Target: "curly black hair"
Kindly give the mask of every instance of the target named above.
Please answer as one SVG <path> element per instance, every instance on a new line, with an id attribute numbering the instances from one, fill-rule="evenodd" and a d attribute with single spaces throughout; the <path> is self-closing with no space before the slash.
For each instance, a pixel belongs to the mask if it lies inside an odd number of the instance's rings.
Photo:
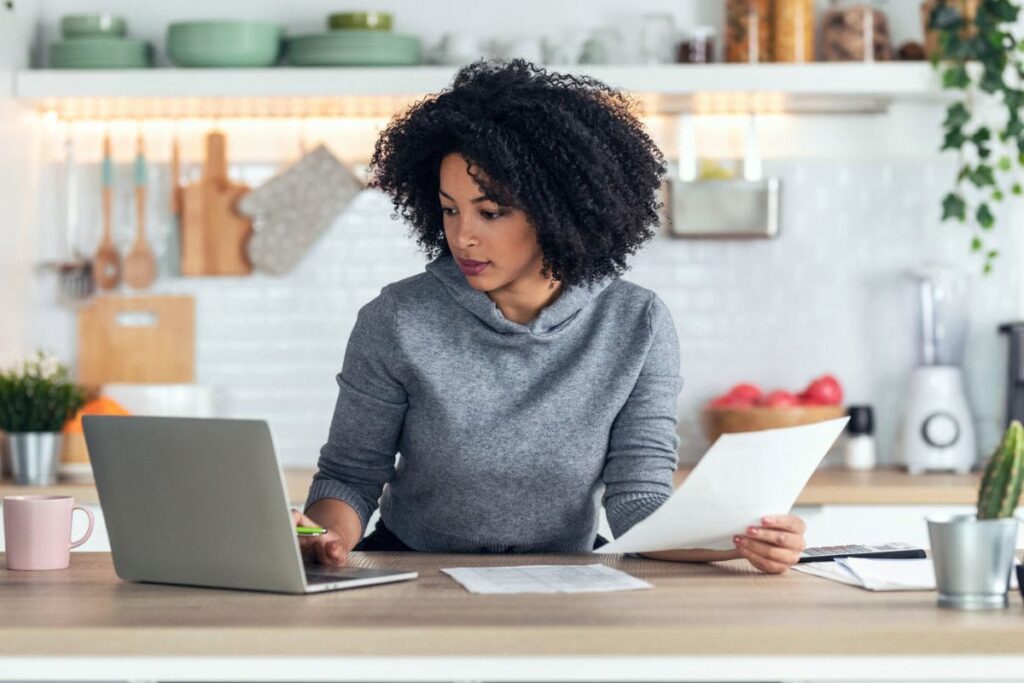
<path id="1" fill-rule="evenodd" d="M 543 259 L 542 275 L 560 280 L 566 287 L 624 273 L 627 257 L 653 236 L 661 207 L 659 189 L 666 170 L 665 159 L 634 112 L 637 105 L 628 95 L 588 76 L 552 73 L 519 58 L 506 62 L 479 60 L 461 68 L 448 88 L 420 100 L 391 120 L 379 137 L 369 165 L 370 185 L 391 195 L 397 220 L 400 215 L 411 224 L 411 233 L 430 259 L 449 252 L 438 195 L 440 162 L 448 153 L 459 152 L 479 171 L 470 171 L 481 190 L 498 204 L 522 209 L 536 232 Z"/>

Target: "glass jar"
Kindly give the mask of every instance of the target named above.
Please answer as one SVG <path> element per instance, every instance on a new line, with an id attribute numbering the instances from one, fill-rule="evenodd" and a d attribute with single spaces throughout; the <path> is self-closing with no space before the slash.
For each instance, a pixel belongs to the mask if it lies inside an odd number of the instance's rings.
<path id="1" fill-rule="evenodd" d="M 710 63 L 715 61 L 715 28 L 708 26 L 697 26 L 690 30 L 688 34 L 677 46 L 676 59 L 677 63 Z"/>
<path id="2" fill-rule="evenodd" d="M 773 60 L 777 62 L 814 62 L 814 0 L 775 0 L 773 19 Z"/>
<path id="3" fill-rule="evenodd" d="M 881 3 L 877 0 L 872 2 L 833 0 L 829 9 L 825 12 L 822 22 L 822 41 L 821 56 L 826 61 L 885 61 L 891 59 L 892 52 L 888 20 L 884 12 L 878 7 Z"/>
<path id="4" fill-rule="evenodd" d="M 771 0 L 727 0 L 726 7 L 725 50 L 725 62 L 753 63 L 771 61 Z"/>

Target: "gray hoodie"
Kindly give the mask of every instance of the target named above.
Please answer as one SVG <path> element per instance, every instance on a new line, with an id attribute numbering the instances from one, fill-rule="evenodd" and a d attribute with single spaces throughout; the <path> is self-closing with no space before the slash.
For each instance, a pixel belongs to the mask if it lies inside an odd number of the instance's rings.
<path id="1" fill-rule="evenodd" d="M 403 543 L 417 550 L 439 552 L 590 552 L 597 534 L 599 505 L 604 504 L 613 535 L 618 536 L 654 511 L 672 492 L 678 445 L 676 404 L 681 387 L 678 338 L 667 306 L 654 292 L 613 276 L 591 286 L 567 287 L 527 325 L 508 320 L 486 293 L 472 288 L 450 254 L 427 263 L 425 272 L 390 284 L 359 310 L 337 379 L 340 391 L 305 507 L 324 497 L 343 500 L 358 512 L 364 529 L 379 500 L 382 521 Z"/>

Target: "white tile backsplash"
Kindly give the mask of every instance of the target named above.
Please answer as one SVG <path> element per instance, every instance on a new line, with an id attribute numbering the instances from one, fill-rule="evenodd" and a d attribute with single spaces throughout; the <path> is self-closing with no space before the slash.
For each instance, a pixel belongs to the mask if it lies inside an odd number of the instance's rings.
<path id="1" fill-rule="evenodd" d="M 757 382 L 765 388 L 802 388 L 811 378 L 829 371 L 843 381 L 849 401 L 875 406 L 881 462 L 889 462 L 908 374 L 916 359 L 916 297 L 906 269 L 926 259 L 947 259 L 977 274 L 980 266 L 968 253 L 968 228 L 939 223 L 938 198 L 954 172 L 951 160 L 844 161 L 814 160 L 765 161 L 765 172 L 782 177 L 782 229 L 777 239 L 749 241 L 679 241 L 660 234 L 635 256 L 626 278 L 657 291 L 670 307 L 680 338 L 684 387 L 679 406 L 682 462 L 693 462 L 707 447 L 697 416 L 703 402 L 741 379 Z M 369 191 L 359 196 L 290 275 L 277 277 L 258 274 L 245 278 L 173 278 L 159 281 L 156 291 L 192 293 L 197 299 L 197 381 L 217 387 L 220 411 L 226 416 L 268 419 L 283 462 L 290 465 L 313 465 L 328 429 L 336 395 L 335 379 L 357 311 L 387 283 L 422 271 L 425 261 L 384 195 Z M 1010 224 L 1017 214 L 1005 207 L 996 240 L 1006 254 L 991 277 L 975 276 L 971 330 L 966 362 L 969 390 L 984 450 L 995 441 L 1002 417 L 1005 353 L 995 325 L 1018 315 L 1019 237 Z"/>

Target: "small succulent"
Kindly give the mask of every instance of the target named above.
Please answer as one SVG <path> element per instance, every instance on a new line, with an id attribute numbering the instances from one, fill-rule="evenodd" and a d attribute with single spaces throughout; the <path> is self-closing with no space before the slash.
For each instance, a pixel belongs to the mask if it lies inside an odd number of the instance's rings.
<path id="1" fill-rule="evenodd" d="M 1019 502 L 1024 482 L 1024 427 L 1019 420 L 1013 420 L 1007 429 L 1000 444 L 991 457 L 984 473 L 979 493 L 977 516 L 979 520 L 1012 517 Z"/>

